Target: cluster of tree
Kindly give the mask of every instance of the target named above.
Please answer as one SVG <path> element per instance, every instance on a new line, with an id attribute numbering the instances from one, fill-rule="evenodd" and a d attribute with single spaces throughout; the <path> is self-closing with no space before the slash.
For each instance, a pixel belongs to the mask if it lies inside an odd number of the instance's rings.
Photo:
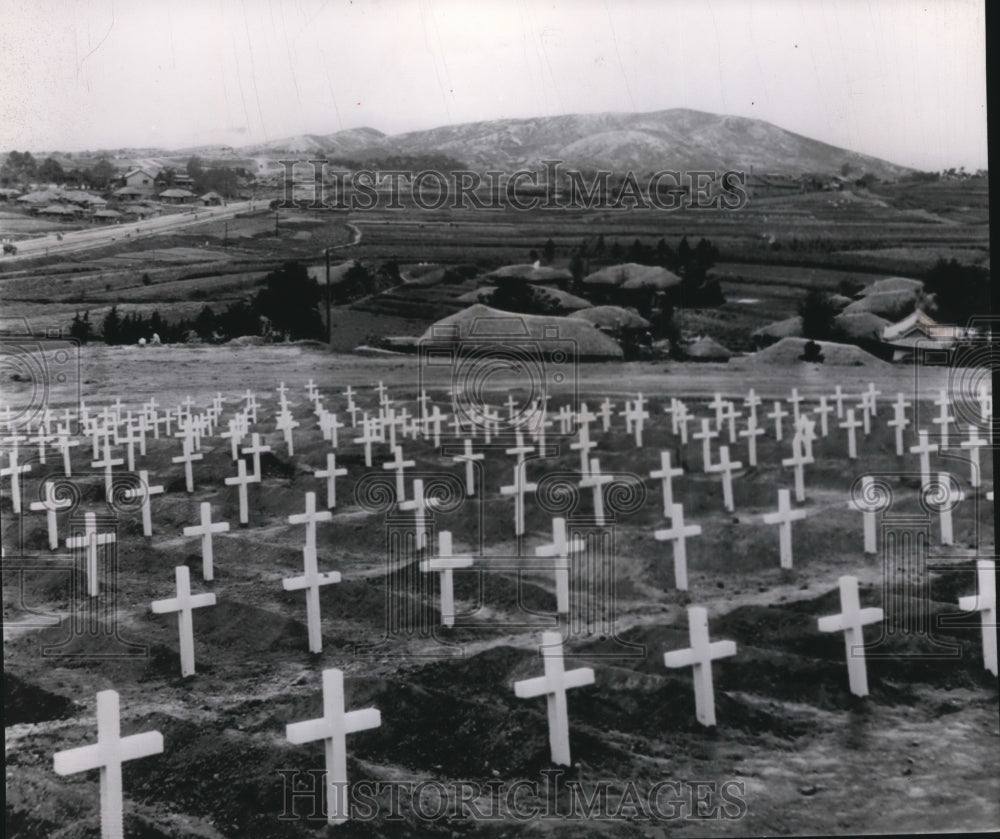
<path id="1" fill-rule="evenodd" d="M 198 156 L 191 156 L 186 165 L 186 172 L 192 178 L 194 191 L 199 194 L 211 191 L 215 191 L 227 199 L 236 196 L 240 187 L 240 176 L 234 169 L 223 167 L 206 167 Z M 164 171 L 164 180 L 168 187 L 174 185 L 173 179 L 176 173 L 170 168 Z"/>
<path id="2" fill-rule="evenodd" d="M 39 163 L 30 152 L 11 151 L 0 168 L 0 182 L 5 186 L 17 185 L 22 186 L 35 182 L 54 183 L 79 188 L 105 190 L 111 185 L 115 176 L 115 166 L 106 158 L 101 158 L 91 166 L 67 169 L 57 160 L 50 156 Z"/>
<path id="3" fill-rule="evenodd" d="M 990 315 L 992 308 L 990 281 L 990 273 L 987 268 L 962 264 L 953 259 L 947 261 L 941 259 L 924 276 L 925 290 L 929 293 L 935 295 L 936 316 L 939 321 L 964 326 L 970 318 Z"/>
<path id="4" fill-rule="evenodd" d="M 155 312 L 148 318 L 139 313 L 120 315 L 116 306 L 110 310 L 101 323 L 100 335 L 106 344 L 136 344 L 141 337 L 149 341 L 155 332 L 163 343 L 184 342 L 194 334 L 202 340 L 218 342 L 241 336 L 257 335 L 274 340 L 323 340 L 327 338 L 321 307 L 325 302 L 325 289 L 310 276 L 305 266 L 292 260 L 265 276 L 263 288 L 249 298 L 229 304 L 222 312 L 216 312 L 206 304 L 194 319 L 167 320 Z M 400 282 L 395 263 L 387 263 L 372 276 L 361 263 L 354 263 L 340 283 L 332 287 L 331 297 L 334 303 L 347 302 L 370 293 L 373 287 L 393 281 L 392 273 L 395 269 L 395 283 Z M 82 317 L 77 312 L 70 326 L 70 335 L 84 343 L 95 337 L 87 311 Z"/>
<path id="5" fill-rule="evenodd" d="M 440 172 L 463 171 L 467 169 L 466 165 L 460 161 L 443 154 L 427 153 L 429 154 L 375 154 L 359 157 L 320 155 L 312 159 L 325 161 L 329 167 L 336 170 L 361 171 L 359 170 L 418 172 L 430 170 Z"/>
<path id="6" fill-rule="evenodd" d="M 803 336 L 812 340 L 830 340 L 834 329 L 834 319 L 839 312 L 839 308 L 830 294 L 817 289 L 810 289 L 798 305 L 798 313 L 802 320 L 802 326 Z"/>

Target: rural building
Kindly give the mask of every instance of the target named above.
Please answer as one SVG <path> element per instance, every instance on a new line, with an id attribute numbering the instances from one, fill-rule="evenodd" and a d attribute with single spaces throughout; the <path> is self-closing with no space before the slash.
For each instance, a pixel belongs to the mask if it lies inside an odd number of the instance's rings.
<path id="1" fill-rule="evenodd" d="M 140 194 L 151 195 L 155 188 L 155 184 L 156 174 L 144 168 L 134 168 L 126 173 L 123 177 L 124 186 L 130 188 L 140 190 Z"/>
<path id="2" fill-rule="evenodd" d="M 210 191 L 200 196 L 198 200 L 201 201 L 204 206 L 219 206 L 224 204 L 224 199 L 220 194 L 214 191 Z"/>
<path id="3" fill-rule="evenodd" d="M 181 204 L 189 202 L 194 197 L 194 193 L 186 189 L 172 188 L 159 193 L 158 198 L 162 203 L 177 204 Z"/>

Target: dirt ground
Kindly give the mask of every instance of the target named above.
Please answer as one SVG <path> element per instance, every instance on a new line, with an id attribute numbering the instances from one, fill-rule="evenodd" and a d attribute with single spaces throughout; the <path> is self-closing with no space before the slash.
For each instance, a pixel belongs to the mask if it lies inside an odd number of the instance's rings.
<path id="1" fill-rule="evenodd" d="M 80 605 L 70 555 L 47 552 L 44 516 L 13 514 L 6 478 L 3 485 L 5 707 L 7 778 L 6 836 L 75 839 L 99 835 L 97 772 L 62 778 L 52 771 L 52 754 L 95 741 L 94 693 L 112 687 L 121 694 L 123 734 L 161 730 L 165 753 L 125 765 L 126 837 L 286 837 L 328 835 L 302 797 L 286 815 L 292 773 L 301 787 L 323 764 L 323 745 L 291 746 L 284 725 L 321 715 L 321 670 L 344 669 L 348 709 L 378 707 L 383 725 L 348 737 L 348 777 L 370 788 L 355 795 L 355 819 L 329 836 L 719 836 L 991 830 L 1000 822 L 997 681 L 983 667 L 978 616 L 957 616 L 957 598 L 975 593 L 975 558 L 995 553 L 990 458 L 983 454 L 984 488 L 974 490 L 960 449 L 932 459 L 932 470 L 953 472 L 967 496 L 955 509 L 955 546 L 941 546 L 937 516 L 927 517 L 917 499 L 916 457 L 895 458 L 888 400 L 898 391 L 918 400 L 915 425 L 929 428 L 929 401 L 950 381 L 948 371 L 892 367 L 747 369 L 676 363 L 568 365 L 541 373 L 553 413 L 564 404 L 648 396 L 651 417 L 639 449 L 617 416 L 609 433 L 595 433 L 602 469 L 621 481 L 607 495 L 613 541 L 599 573 L 575 569 L 572 617 L 556 620 L 552 572 L 533 565 L 534 548 L 550 541 L 553 514 L 585 529 L 593 511 L 589 490 L 572 507 L 552 484 L 528 499 L 524 540 L 514 537 L 512 501 L 498 490 L 510 481 L 513 458 L 496 448 L 487 455 L 476 497 L 449 496 L 432 516 L 432 531 L 452 531 L 456 550 L 477 557 L 473 569 L 455 572 L 457 626 L 441 630 L 437 579 L 416 569 L 420 555 L 397 552 L 396 535 L 412 532 L 412 522 L 392 508 L 388 444 L 378 444 L 369 470 L 349 428 L 340 431 L 338 505 L 318 533 L 320 571 L 339 570 L 344 581 L 321 590 L 323 653 L 308 653 L 303 595 L 283 591 L 280 579 L 301 573 L 303 528 L 286 522 L 324 482 L 314 476 L 327 452 L 304 391 L 310 378 L 346 423 L 344 388 L 351 384 L 363 409 L 375 408 L 377 381 L 413 413 L 421 385 L 448 414 L 449 370 L 419 367 L 416 357 L 364 358 L 307 344 L 282 347 L 85 347 L 50 386 L 4 378 L 4 394 L 13 406 L 74 404 L 78 392 L 92 408 L 120 399 L 130 408 L 154 397 L 163 409 L 190 396 L 202 408 L 220 393 L 228 419 L 251 387 L 260 400 L 259 428 L 273 451 L 262 459 L 263 481 L 250 489 L 250 525 L 239 527 L 228 441 L 205 440 L 194 493 L 185 493 L 177 440 L 150 440 L 140 464 L 167 492 L 152 499 L 154 537 L 145 539 L 135 505 L 116 504 L 117 551 L 104 553 L 103 597 Z M 791 450 L 770 431 L 758 442 L 759 467 L 741 469 L 734 478 L 735 513 L 723 511 L 719 476 L 702 473 L 700 443 L 678 444 L 661 409 L 677 395 L 701 418 L 712 394 L 777 396 L 859 392 L 871 382 L 883 393 L 870 436 L 859 439 L 859 460 L 847 461 L 844 431 L 814 443 L 815 463 L 806 467 L 806 519 L 793 525 L 794 569 L 779 568 L 777 528 L 761 522 L 793 475 L 778 464 Z M 515 698 L 512 682 L 541 674 L 539 635 L 554 627 L 566 635 L 567 667 L 592 666 L 596 684 L 568 692 L 573 767 L 551 771 L 544 700 Z M 929 540 L 919 563 L 863 554 L 860 514 L 847 506 L 851 484 L 861 474 L 883 475 L 897 512 Z M 818 632 L 816 618 L 839 612 L 838 576 L 857 575 L 863 604 L 886 609 L 885 633 L 868 627 L 870 696 L 859 700 L 848 691 L 843 636 Z M 665 669 L 662 653 L 688 646 L 686 606 L 707 607 L 711 639 L 736 641 L 737 655 L 713 663 L 718 726 L 707 730 L 695 721 L 691 671 Z M 685 470 L 673 490 L 703 534 L 688 541 L 690 591 L 675 590 L 670 547 L 652 538 L 664 521 L 659 483 L 647 477 L 665 448 Z M 190 565 L 193 591 L 214 591 L 218 605 L 194 612 L 197 676 L 180 679 L 176 617 L 151 614 L 150 601 L 172 596 L 174 566 Z M 464 477 L 464 466 L 426 440 L 402 443 L 416 474 L 443 493 Z M 203 582 L 198 539 L 182 535 L 204 500 L 232 529 L 215 538 L 215 581 Z M 76 514 L 109 511 L 85 441 L 74 453 Z M 531 481 L 576 474 L 580 459 L 555 427 L 550 458 L 527 464 Z M 482 390 L 491 405 L 527 400 L 532 384 L 501 370 Z M 299 423 L 291 457 L 273 421 L 283 380 Z M 23 485 L 25 502 L 36 499 L 43 476 L 61 473 L 52 451 L 46 465 L 35 462 Z M 441 789 L 466 798 L 466 806 L 436 807 Z M 746 462 L 742 440 L 730 452 Z"/>

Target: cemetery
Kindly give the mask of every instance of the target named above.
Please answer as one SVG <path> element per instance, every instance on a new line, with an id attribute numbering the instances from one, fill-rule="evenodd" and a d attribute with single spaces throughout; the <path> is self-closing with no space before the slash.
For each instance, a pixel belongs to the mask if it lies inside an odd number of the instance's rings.
<path id="1" fill-rule="evenodd" d="M 1 408 L 0 515 L 3 521 L 8 828 L 20 836 L 101 837 L 500 836 L 520 813 L 555 807 L 558 836 L 592 835 L 587 803 L 611 816 L 599 824 L 605 835 L 711 835 L 983 829 L 997 822 L 998 732 L 991 391 L 988 376 L 966 378 L 961 389 L 940 369 L 914 387 L 912 370 L 844 368 L 776 374 L 711 365 L 692 373 L 610 363 L 580 368 L 578 381 L 532 383 L 513 371 L 490 376 L 486 386 L 406 359 L 337 359 L 295 345 L 262 352 L 169 348 L 154 363 L 137 352 L 94 357 L 81 391 L 53 386 L 39 405 L 25 397 Z M 663 792 L 663 782 L 705 789 L 702 811 Z M 507 810 L 503 822 L 475 817 L 499 800 Z M 537 784 L 559 777 L 563 788 L 547 800 Z"/>

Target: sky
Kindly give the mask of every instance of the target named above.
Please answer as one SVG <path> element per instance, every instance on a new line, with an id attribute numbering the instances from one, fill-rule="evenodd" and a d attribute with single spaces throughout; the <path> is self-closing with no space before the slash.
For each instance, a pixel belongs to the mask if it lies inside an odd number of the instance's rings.
<path id="1" fill-rule="evenodd" d="M 470 121 L 576 113 L 652 111 L 678 107 L 764 119 L 790 131 L 918 169 L 987 167 L 984 9 L 980 0 L 466 0 L 5 0 L 0 37 L 0 148 L 39 151 L 134 147 L 180 148 L 215 143 L 237 146 L 296 135 L 370 126 L 390 134 Z"/>

